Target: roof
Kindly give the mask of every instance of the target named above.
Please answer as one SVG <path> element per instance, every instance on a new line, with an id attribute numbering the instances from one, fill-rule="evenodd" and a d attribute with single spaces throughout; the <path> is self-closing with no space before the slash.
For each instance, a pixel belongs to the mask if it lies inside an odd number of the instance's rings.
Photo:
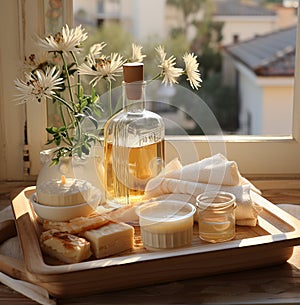
<path id="1" fill-rule="evenodd" d="M 240 0 L 213 0 L 215 8 L 214 16 L 275 16 L 276 12 L 267 9 L 261 6 L 253 4 L 252 5 L 243 3 L 242 4 Z"/>
<path id="2" fill-rule="evenodd" d="M 241 62 L 253 71 L 256 75 L 265 76 L 294 76 L 297 28 L 296 26 L 273 32 L 266 35 L 261 35 L 246 41 L 223 47 L 225 51 L 237 60 Z"/>

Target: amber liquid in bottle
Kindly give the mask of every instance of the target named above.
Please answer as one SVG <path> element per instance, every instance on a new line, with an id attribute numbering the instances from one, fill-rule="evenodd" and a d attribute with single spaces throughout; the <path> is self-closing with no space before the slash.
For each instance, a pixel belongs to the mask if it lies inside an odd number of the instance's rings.
<path id="1" fill-rule="evenodd" d="M 145 187 L 148 181 L 159 174 L 163 167 L 164 163 L 164 125 L 161 117 L 158 115 L 145 109 L 145 82 L 141 81 L 139 76 L 137 76 L 137 81 L 127 83 L 123 81 L 123 87 L 124 109 L 107 123 L 105 127 L 104 156 L 104 164 L 106 196 L 107 203 L 112 206 L 119 206 L 129 204 L 133 204 L 141 200 L 144 194 Z M 128 68 L 135 69 L 134 64 Z M 124 69 L 124 80 L 127 72 Z"/>
<path id="2" fill-rule="evenodd" d="M 164 140 L 144 146 L 131 148 L 129 147 L 116 147 L 116 153 L 127 156 L 127 158 L 120 158 L 117 166 L 121 167 L 125 166 L 129 168 L 129 176 L 125 177 L 121 174 L 117 175 L 112 163 L 112 143 L 107 143 L 105 147 L 105 167 L 109 174 L 106 177 L 106 188 L 108 199 L 113 201 L 117 204 L 127 204 L 129 199 L 131 204 L 140 201 L 143 197 L 146 184 L 150 179 L 158 175 L 162 169 L 164 156 L 163 154 L 164 150 Z"/>

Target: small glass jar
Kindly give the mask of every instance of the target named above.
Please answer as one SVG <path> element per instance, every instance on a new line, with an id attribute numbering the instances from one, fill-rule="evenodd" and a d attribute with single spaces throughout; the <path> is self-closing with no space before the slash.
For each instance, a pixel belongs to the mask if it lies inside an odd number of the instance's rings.
<path id="1" fill-rule="evenodd" d="M 224 192 L 207 192 L 197 196 L 196 200 L 197 200 L 196 204 L 198 208 L 198 217 L 199 235 L 200 239 L 210 242 L 214 243 L 227 241 L 233 239 L 235 235 L 235 215 L 236 199 L 234 195 L 230 193 Z"/>

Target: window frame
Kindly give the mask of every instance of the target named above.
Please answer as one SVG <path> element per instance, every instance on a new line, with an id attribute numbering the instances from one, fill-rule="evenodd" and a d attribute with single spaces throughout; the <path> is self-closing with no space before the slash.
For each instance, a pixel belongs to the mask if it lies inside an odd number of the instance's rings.
<path id="1" fill-rule="evenodd" d="M 13 80 L 20 76 L 21 69 L 10 66 L 11 61 L 9 56 L 15 56 L 18 52 L 18 60 L 21 61 L 31 48 L 32 35 L 38 34 L 42 36 L 44 27 L 43 12 L 43 1 L 37 0 L 14 0 L 3 2 L 20 22 L 14 25 L 12 15 L 7 13 L 7 9 L 2 9 L 2 25 L 10 25 L 10 36 L 1 37 L 2 41 L 8 37 L 13 37 L 13 42 L 8 45 L 8 49 L 1 53 L 0 82 L 4 89 L 0 97 L 1 141 L 2 145 L 0 151 L 0 180 L 17 180 L 24 179 L 22 158 L 23 144 L 23 126 L 26 116 L 27 124 L 32 176 L 26 179 L 33 178 L 37 175 L 40 167 L 39 152 L 46 148 L 44 144 L 47 136 L 45 131 L 46 123 L 46 104 L 33 103 L 16 107 L 12 101 L 14 92 L 13 85 Z M 300 85 L 300 71 L 299 67 L 300 59 L 300 30 L 297 34 L 296 64 L 294 94 L 293 129 L 291 137 L 267 137 L 245 136 L 166 136 L 166 148 L 167 162 L 178 156 L 184 164 L 198 160 L 218 152 L 223 153 L 229 159 L 237 162 L 241 172 L 245 175 L 265 176 L 282 175 L 300 176 Z M 63 2 L 67 22 L 72 26 L 72 0 L 68 0 Z M 9 78 L 4 79 L 4 71 L 10 71 Z M 300 19 L 298 13 L 298 30 L 300 27 Z M 36 134 L 36 130 L 41 131 Z"/>

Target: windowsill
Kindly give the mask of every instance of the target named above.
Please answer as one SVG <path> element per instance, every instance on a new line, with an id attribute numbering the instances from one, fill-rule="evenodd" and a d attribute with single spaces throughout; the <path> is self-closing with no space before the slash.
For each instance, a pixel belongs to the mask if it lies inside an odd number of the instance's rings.
<path id="1" fill-rule="evenodd" d="M 184 165 L 190 163 L 198 161 L 214 154 L 221 153 L 229 160 L 235 161 L 238 165 L 241 173 L 245 175 L 255 176 L 259 175 L 268 176 L 295 175 L 300 173 L 300 143 L 295 139 L 290 136 L 286 137 L 269 137 L 247 136 L 166 136 L 166 163 L 177 157 Z"/>
<path id="2" fill-rule="evenodd" d="M 249 142 L 255 142 L 259 143 L 266 142 L 282 142 L 280 143 L 287 142 L 292 142 L 296 140 L 291 136 L 267 136 L 247 135 L 167 135 L 166 138 L 167 141 L 183 141 L 206 142 L 234 142 L 238 143 Z"/>

